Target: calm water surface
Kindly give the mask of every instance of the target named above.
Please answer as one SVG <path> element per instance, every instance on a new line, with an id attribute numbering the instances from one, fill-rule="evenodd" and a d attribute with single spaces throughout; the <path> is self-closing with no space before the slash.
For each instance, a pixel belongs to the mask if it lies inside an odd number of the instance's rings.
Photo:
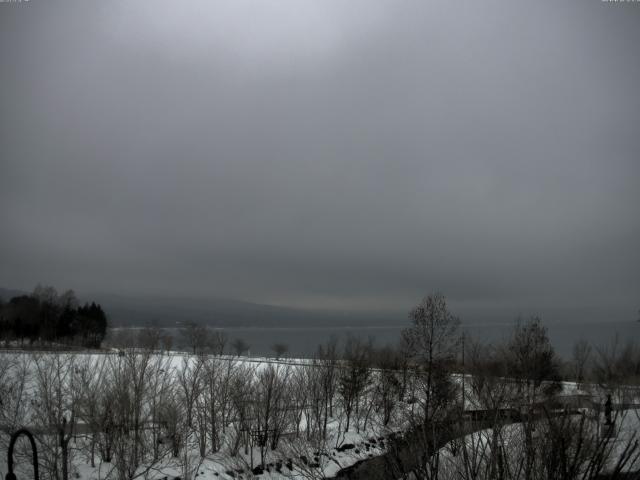
<path id="1" fill-rule="evenodd" d="M 289 348 L 288 356 L 311 356 L 316 350 L 318 345 L 327 342 L 335 335 L 341 343 L 350 335 L 363 339 L 371 338 L 376 346 L 392 345 L 397 343 L 405 326 L 397 326 L 336 327 L 272 328 L 257 327 L 219 328 L 228 336 L 230 344 L 235 338 L 241 338 L 250 345 L 250 354 L 254 356 L 268 355 L 272 353 L 271 348 L 274 343 L 285 343 Z M 570 357 L 573 345 L 580 340 L 585 340 L 597 347 L 605 347 L 612 344 L 617 337 L 619 342 L 623 344 L 630 340 L 640 340 L 640 322 L 601 322 L 599 323 L 571 324 L 556 324 L 546 325 L 551 342 L 558 353 L 565 357 Z M 487 324 L 482 325 L 463 325 L 463 329 L 470 337 L 486 342 L 505 340 L 512 333 L 514 324 Z M 175 334 L 178 334 L 177 329 L 173 329 Z"/>

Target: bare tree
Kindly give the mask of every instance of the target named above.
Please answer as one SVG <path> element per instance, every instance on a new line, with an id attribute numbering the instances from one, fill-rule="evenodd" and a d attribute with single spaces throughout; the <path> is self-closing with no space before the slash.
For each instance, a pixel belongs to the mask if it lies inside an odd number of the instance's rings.
<path id="1" fill-rule="evenodd" d="M 153 410 L 161 407 L 154 407 L 150 397 L 156 391 L 151 388 L 163 383 L 153 378 L 157 375 L 165 375 L 166 371 L 159 363 L 164 364 L 165 360 L 161 356 L 155 355 L 148 351 L 125 351 L 123 355 L 110 358 L 108 387 L 107 394 L 111 401 L 108 410 L 110 417 L 108 422 L 118 480 L 130 480 L 144 475 L 161 463 L 169 452 L 168 448 L 156 453 L 150 443 L 153 434 L 155 418 L 158 414 Z"/>
<path id="2" fill-rule="evenodd" d="M 71 463 L 71 451 L 69 443 L 73 436 L 77 421 L 79 401 L 79 384 L 76 372 L 75 356 L 67 354 L 47 354 L 35 356 L 35 417 L 39 424 L 50 430 L 48 435 L 43 435 L 41 439 L 41 457 L 45 463 L 45 469 L 55 477 L 64 480 L 68 480 Z"/>
<path id="3" fill-rule="evenodd" d="M 314 387 L 309 381 L 311 377 L 309 374 L 313 366 L 302 364 L 293 370 L 290 379 L 290 397 L 289 402 L 291 406 L 291 420 L 295 429 L 296 438 L 300 438 L 303 417 L 308 411 L 309 398 L 311 397 L 310 392 Z M 306 423 L 308 429 L 315 429 L 317 432 L 317 424 L 313 424 L 311 419 L 308 415 Z"/>
<path id="4" fill-rule="evenodd" d="M 185 322 L 184 326 L 180 330 L 183 342 L 189 347 L 193 354 L 195 354 L 203 351 L 210 342 L 210 330 L 206 326 L 193 322 Z"/>
<path id="5" fill-rule="evenodd" d="M 80 359 L 76 368 L 77 378 L 77 386 L 79 390 L 78 412 L 77 415 L 80 421 L 85 425 L 88 430 L 85 435 L 88 440 L 87 445 L 91 466 L 95 468 L 96 449 L 100 439 L 100 433 L 104 430 L 105 426 L 103 422 L 104 417 L 104 413 L 101 408 L 106 394 L 104 387 L 108 365 L 107 360 L 105 356 L 94 359 L 87 357 Z"/>
<path id="6" fill-rule="evenodd" d="M 200 376 L 203 366 L 203 362 L 198 359 L 192 359 L 185 357 L 182 362 L 182 366 L 178 371 L 178 383 L 181 396 L 181 400 L 185 410 L 185 420 L 186 424 L 189 428 L 193 428 L 193 413 L 195 406 L 195 400 L 200 394 L 201 385 L 200 380 Z"/>
<path id="7" fill-rule="evenodd" d="M 0 424 L 6 429 L 13 431 L 26 423 L 28 412 L 28 388 L 31 377 L 32 355 L 4 353 L 0 357 L 0 396 Z"/>
<path id="8" fill-rule="evenodd" d="M 410 312 L 409 316 L 412 322 L 412 326 L 403 331 L 403 338 L 410 358 L 422 367 L 423 377 L 423 391 L 424 395 L 423 406 L 424 423 L 432 420 L 441 406 L 437 387 L 442 387 L 446 385 L 439 385 L 437 380 L 443 380 L 441 372 L 446 371 L 450 365 L 454 362 L 459 342 L 458 330 L 460 321 L 448 311 L 445 297 L 439 294 L 435 294 L 426 297 Z"/>
<path id="9" fill-rule="evenodd" d="M 243 339 L 237 338 L 232 342 L 231 346 L 236 355 L 239 356 L 248 351 L 250 347 L 248 343 L 246 343 Z"/>
<path id="10" fill-rule="evenodd" d="M 225 333 L 217 330 L 215 330 L 208 335 L 208 351 L 215 355 L 222 355 L 227 345 L 228 339 Z"/>
<path id="11" fill-rule="evenodd" d="M 135 343 L 137 347 L 147 350 L 154 351 L 161 349 L 163 346 L 163 341 L 164 335 L 162 329 L 156 323 L 138 330 Z"/>
<path id="12" fill-rule="evenodd" d="M 251 406 L 255 422 L 251 428 L 257 437 L 261 458 L 261 464 L 265 464 L 265 454 L 268 447 L 272 450 L 276 449 L 281 436 L 287 426 L 289 404 L 288 399 L 288 383 L 291 370 L 288 365 L 277 365 L 269 364 L 257 373 L 257 379 L 255 385 L 254 396 Z"/>
<path id="13" fill-rule="evenodd" d="M 541 323 L 539 318 L 535 317 L 526 322 L 519 321 L 516 325 L 512 336 L 507 346 L 506 358 L 511 375 L 518 380 L 524 400 L 529 405 L 557 391 L 559 376 L 559 364 L 552 346 L 549 340 L 546 329 Z"/>
<path id="14" fill-rule="evenodd" d="M 277 359 L 278 359 L 287 353 L 289 349 L 288 345 L 287 345 L 283 343 L 276 343 L 272 345 L 271 349 L 274 353 L 277 361 Z"/>
<path id="15" fill-rule="evenodd" d="M 329 406 L 329 402 L 326 396 L 325 385 L 327 374 L 325 366 L 320 360 L 314 359 L 311 365 L 301 367 L 297 372 L 295 381 L 297 384 L 296 390 L 304 390 L 306 396 L 301 407 L 303 409 L 306 422 L 306 438 L 309 439 L 315 435 L 319 435 L 323 438 L 326 438 L 326 419 L 328 415 Z M 298 432 L 299 426 L 296 426 Z"/>
<path id="16" fill-rule="evenodd" d="M 459 321 L 448 309 L 445 297 L 440 294 L 433 294 L 424 298 L 409 314 L 412 324 L 409 328 L 403 331 L 403 338 L 408 357 L 417 367 L 415 378 L 419 392 L 415 399 L 421 406 L 420 416 L 411 415 L 410 422 L 416 427 L 415 436 L 416 447 L 418 459 L 416 473 L 427 478 L 438 478 L 439 455 L 437 451 L 425 456 L 424 452 L 429 450 L 436 442 L 439 428 L 436 423 L 445 418 L 454 402 L 455 392 L 449 372 L 457 354 L 459 341 Z"/>
<path id="17" fill-rule="evenodd" d="M 507 345 L 506 352 L 506 360 L 510 375 L 516 380 L 521 401 L 521 407 L 525 410 L 523 420 L 524 440 L 523 444 L 525 453 L 524 465 L 525 479 L 529 480 L 533 478 L 536 460 L 536 449 L 534 443 L 534 435 L 536 428 L 536 404 L 547 399 L 559 390 L 559 366 L 545 328 L 537 317 L 533 317 L 527 322 L 518 322 L 514 328 L 514 332 Z"/>
<path id="18" fill-rule="evenodd" d="M 572 357 L 570 365 L 571 369 L 570 373 L 572 379 L 576 381 L 578 384 L 582 384 L 586 379 L 587 374 L 590 370 L 590 365 L 592 350 L 591 345 L 585 340 L 580 340 L 574 344 L 572 352 Z"/>
<path id="19" fill-rule="evenodd" d="M 201 374 L 203 384 L 201 398 L 205 412 L 210 448 L 213 453 L 217 452 L 221 446 L 221 437 L 226 431 L 232 415 L 233 406 L 232 399 L 232 390 L 237 368 L 237 362 L 230 358 L 226 359 L 207 357 L 204 361 L 204 367 Z"/>
<path id="20" fill-rule="evenodd" d="M 374 399 L 378 408 L 382 413 L 382 422 L 384 426 L 388 425 L 391 419 L 393 413 L 398 404 L 398 400 L 401 395 L 402 385 L 401 377 L 405 366 L 403 357 L 397 350 L 387 347 L 375 351 L 373 363 L 378 370 L 374 385 Z"/>
<path id="21" fill-rule="evenodd" d="M 321 416 L 321 420 L 322 438 L 326 440 L 327 432 L 328 419 L 334 415 L 334 397 L 336 396 L 338 372 L 338 339 L 333 335 L 325 345 L 319 345 L 314 364 L 318 370 L 318 377 L 316 380 L 320 388 L 318 398 L 320 410 L 317 411 L 319 421 Z"/>
<path id="22" fill-rule="evenodd" d="M 146 411 L 147 427 L 146 431 L 150 438 L 152 462 L 157 462 L 163 454 L 162 445 L 160 441 L 164 436 L 162 420 L 163 399 L 168 396 L 172 395 L 176 388 L 175 383 L 175 370 L 171 366 L 171 358 L 161 355 L 154 355 L 148 371 L 147 389 L 145 393 L 146 401 Z"/>
<path id="23" fill-rule="evenodd" d="M 178 383 L 180 394 L 180 401 L 184 411 L 186 419 L 185 424 L 185 441 L 188 445 L 191 440 L 192 433 L 194 433 L 196 438 L 200 455 L 203 458 L 206 454 L 209 422 L 208 421 L 208 412 L 205 403 L 206 399 L 203 393 L 205 386 L 203 379 L 206 363 L 206 357 L 202 356 L 189 359 L 183 359 L 182 367 L 177 371 Z M 189 456 L 183 456 L 184 461 L 189 460 Z"/>
<path id="24" fill-rule="evenodd" d="M 246 364 L 239 364 L 232 378 L 230 388 L 230 395 L 234 412 L 235 420 L 232 424 L 234 432 L 230 453 L 233 457 L 238 453 L 240 446 L 243 445 L 246 453 L 248 453 L 251 440 L 252 419 L 252 400 L 255 388 L 255 369 Z"/>
<path id="25" fill-rule="evenodd" d="M 471 442 L 462 442 L 462 456 L 464 460 L 464 469 L 469 478 L 482 478 L 481 474 L 486 474 L 489 478 L 500 480 L 505 478 L 505 463 L 502 436 L 505 426 L 520 419 L 520 414 L 511 408 L 518 397 L 517 383 L 509 377 L 508 365 L 505 356 L 505 349 L 500 346 L 470 342 L 466 350 L 466 368 L 469 374 L 467 383 L 470 412 L 476 414 L 471 419 L 485 424 L 489 429 L 486 436 L 476 435 Z"/>
<path id="26" fill-rule="evenodd" d="M 344 351 L 344 366 L 340 370 L 340 374 L 338 380 L 338 390 L 342 403 L 343 410 L 345 417 L 345 432 L 349 431 L 353 412 L 357 417 L 360 411 L 363 394 L 369 385 L 371 380 L 371 342 L 365 343 L 354 337 L 347 338 Z M 359 431 L 360 425 L 358 421 L 355 428 Z"/>

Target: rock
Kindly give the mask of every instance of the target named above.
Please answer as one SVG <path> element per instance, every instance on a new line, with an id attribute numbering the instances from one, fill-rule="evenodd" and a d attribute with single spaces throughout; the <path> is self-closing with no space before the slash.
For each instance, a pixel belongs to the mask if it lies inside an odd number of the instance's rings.
<path id="1" fill-rule="evenodd" d="M 253 474 L 256 475 L 260 475 L 264 473 L 264 468 L 261 466 L 256 466 L 252 471 Z"/>
<path id="2" fill-rule="evenodd" d="M 348 450 L 354 449 L 356 445 L 348 443 L 346 444 L 344 444 L 337 448 L 337 451 L 342 452 Z"/>

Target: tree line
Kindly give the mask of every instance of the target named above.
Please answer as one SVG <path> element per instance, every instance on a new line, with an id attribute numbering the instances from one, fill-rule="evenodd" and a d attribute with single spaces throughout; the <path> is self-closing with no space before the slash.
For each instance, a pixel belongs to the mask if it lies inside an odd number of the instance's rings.
<path id="1" fill-rule="evenodd" d="M 26 341 L 29 345 L 38 344 L 53 344 L 76 345 L 88 348 L 99 348 L 107 332 L 107 317 L 101 306 L 93 302 L 80 305 L 73 291 L 68 290 L 60 294 L 52 287 L 38 285 L 31 294 L 16 296 L 10 299 L 6 303 L 0 299 L 0 340 L 8 344 L 16 342 L 23 346 Z"/>

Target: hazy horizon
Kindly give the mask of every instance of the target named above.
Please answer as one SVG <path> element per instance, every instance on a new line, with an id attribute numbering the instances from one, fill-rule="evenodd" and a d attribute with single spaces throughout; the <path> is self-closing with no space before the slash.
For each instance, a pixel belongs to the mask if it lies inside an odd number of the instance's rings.
<path id="1" fill-rule="evenodd" d="M 584 1 L 465 2 L 297 0 L 252 2 L 248 0 L 125 1 L 35 0 L 0 3 L 0 196 L 0 286 L 31 291 L 38 282 L 88 295 L 241 300 L 260 304 L 352 314 L 403 315 L 427 293 L 442 292 L 463 319 L 513 313 L 572 322 L 602 317 L 635 320 L 640 306 L 640 94 L 640 61 L 640 9 L 637 4 Z"/>

